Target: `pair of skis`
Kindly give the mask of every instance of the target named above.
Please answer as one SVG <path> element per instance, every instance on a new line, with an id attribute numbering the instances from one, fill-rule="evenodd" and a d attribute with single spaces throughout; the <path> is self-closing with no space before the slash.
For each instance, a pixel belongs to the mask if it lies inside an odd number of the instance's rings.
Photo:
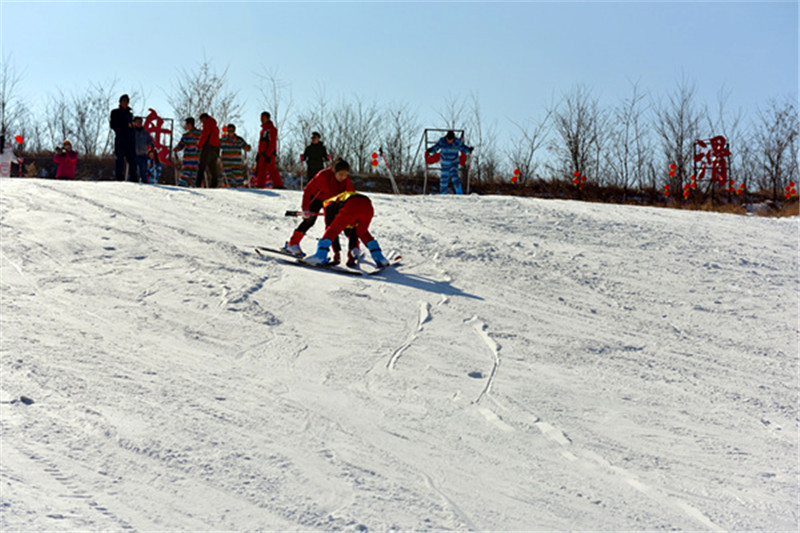
<path id="1" fill-rule="evenodd" d="M 401 262 L 402 258 L 398 256 L 392 259 L 388 265 L 384 266 L 377 266 L 373 269 L 367 270 L 344 268 L 337 265 L 328 264 L 324 265 L 316 265 L 303 261 L 302 257 L 298 256 L 277 248 L 259 246 L 255 248 L 256 253 L 263 257 L 275 259 L 285 264 L 309 268 L 319 269 L 345 275 L 356 276 L 369 276 L 379 274 L 388 268 L 398 266 Z"/>

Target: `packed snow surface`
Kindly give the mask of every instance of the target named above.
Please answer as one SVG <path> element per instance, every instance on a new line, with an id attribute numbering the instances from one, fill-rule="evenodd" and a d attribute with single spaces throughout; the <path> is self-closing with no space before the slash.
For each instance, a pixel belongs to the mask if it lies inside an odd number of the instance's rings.
<path id="1" fill-rule="evenodd" d="M 6 179 L 1 182 L 2 448 L 0 530 L 23 530 L 705 530 L 796 530 L 798 523 L 798 220 L 494 196 L 372 196 L 376 215 L 371 229 L 387 255 L 402 254 L 403 265 L 377 276 L 353 277 L 293 266 L 255 254 L 254 245 L 281 246 L 299 220 L 282 215 L 300 205 L 300 191 L 201 190 L 131 184 Z M 317 223 L 302 244 L 311 253 L 323 229 Z"/>

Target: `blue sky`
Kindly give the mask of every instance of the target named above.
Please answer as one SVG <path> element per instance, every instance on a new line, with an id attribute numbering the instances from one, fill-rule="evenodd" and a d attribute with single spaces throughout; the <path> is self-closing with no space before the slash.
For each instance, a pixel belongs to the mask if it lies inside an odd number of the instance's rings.
<path id="1" fill-rule="evenodd" d="M 713 105 L 723 85 L 730 94 L 729 106 L 751 115 L 772 96 L 798 95 L 798 3 L 794 1 L 766 2 L 173 2 L 51 2 L 0 0 L 2 58 L 8 58 L 24 77 L 20 87 L 30 105 L 39 106 L 57 87 L 68 93 L 96 82 L 116 81 L 120 92 L 143 92 L 146 102 L 131 102 L 138 113 L 152 106 L 163 115 L 172 115 L 166 99 L 180 68 L 195 69 L 206 56 L 219 71 L 227 66 L 231 86 L 238 89 L 245 104 L 245 131 L 256 131 L 263 100 L 257 86 L 257 74 L 268 69 L 290 85 L 295 109 L 310 108 L 321 86 L 330 100 L 358 95 L 381 104 L 404 102 L 417 111 L 424 126 L 438 127 L 445 99 L 479 95 L 486 121 L 496 122 L 499 132 L 512 132 L 512 121 L 540 118 L 549 104 L 579 83 L 587 84 L 605 105 L 628 96 L 632 80 L 655 97 L 672 91 L 683 76 L 697 84 L 699 102 Z"/>

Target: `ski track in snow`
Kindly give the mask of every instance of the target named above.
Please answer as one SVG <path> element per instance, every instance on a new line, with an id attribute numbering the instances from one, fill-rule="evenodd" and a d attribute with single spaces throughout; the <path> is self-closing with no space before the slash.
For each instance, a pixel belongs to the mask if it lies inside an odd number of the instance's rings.
<path id="1" fill-rule="evenodd" d="M 289 268 L 257 258 L 248 244 L 283 242 L 296 221 L 280 216 L 300 201 L 296 191 L 201 191 L 127 184 L 2 180 L 0 198 L 2 325 L 0 402 L 2 530 L 697 530 L 794 530 L 798 524 L 796 470 L 785 458 L 797 456 L 797 222 L 502 197 L 394 197 L 371 194 L 376 210 L 373 232 L 384 247 L 402 253 L 405 265 L 376 279 L 346 278 Z M 23 394 L 35 400 L 30 406 L 15 400 Z"/>

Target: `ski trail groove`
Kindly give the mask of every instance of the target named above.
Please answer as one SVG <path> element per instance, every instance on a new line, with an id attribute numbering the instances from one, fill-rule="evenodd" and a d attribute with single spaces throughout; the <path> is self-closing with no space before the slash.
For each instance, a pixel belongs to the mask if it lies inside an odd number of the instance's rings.
<path id="1" fill-rule="evenodd" d="M 417 339 L 419 334 L 422 330 L 425 323 L 431 319 L 430 308 L 430 303 L 419 301 L 419 313 L 416 328 L 405 342 L 393 352 L 386 366 L 388 369 L 393 370 L 398 360 L 406 349 L 410 347 L 413 342 Z"/>
<path id="2" fill-rule="evenodd" d="M 493 385 L 496 374 L 500 364 L 500 355 L 499 357 L 500 346 L 486 333 L 487 325 L 476 317 L 478 316 L 474 316 L 468 321 L 472 322 L 474 328 L 492 354 L 493 358 L 492 368 L 484 388 L 472 403 L 477 405 L 482 399 L 482 398 L 490 393 Z"/>

